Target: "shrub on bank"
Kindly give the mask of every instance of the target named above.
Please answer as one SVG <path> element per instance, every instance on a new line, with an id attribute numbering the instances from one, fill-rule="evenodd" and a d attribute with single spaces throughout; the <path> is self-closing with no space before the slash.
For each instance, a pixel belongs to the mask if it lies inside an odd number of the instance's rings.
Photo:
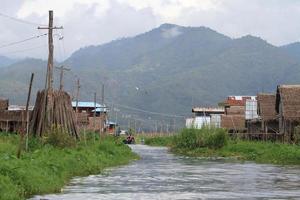
<path id="1" fill-rule="evenodd" d="M 180 148 L 193 149 L 197 148 L 206 147 L 213 149 L 216 149 L 221 148 L 226 145 L 227 141 L 227 135 L 225 130 L 224 129 L 214 128 L 206 128 L 198 129 L 192 128 L 190 129 L 183 129 L 178 135 L 174 137 L 173 144 L 175 148 Z"/>
<path id="2" fill-rule="evenodd" d="M 157 146 L 168 146 L 172 145 L 173 139 L 173 137 L 171 136 L 162 136 L 160 137 L 146 137 L 145 139 L 145 143 L 146 145 Z"/>
<path id="3" fill-rule="evenodd" d="M 10 136 L 0 136 L 0 199 L 14 200 L 17 199 L 24 199 L 34 194 L 39 194 L 59 192 L 62 186 L 68 182 L 73 177 L 100 173 L 106 167 L 114 166 L 128 163 L 132 159 L 138 158 L 131 151 L 129 147 L 123 144 L 116 144 L 116 139 L 109 137 L 104 138 L 101 140 L 89 140 L 85 142 L 77 142 L 75 147 L 69 148 L 61 148 L 55 143 L 51 144 L 52 142 L 42 144 L 39 140 L 30 138 L 29 143 L 29 152 L 23 152 L 20 159 L 15 158 L 18 144 L 18 138 L 15 134 Z"/>
<path id="4" fill-rule="evenodd" d="M 43 142 L 46 144 L 49 144 L 55 147 L 64 148 L 75 147 L 76 143 L 76 138 L 72 136 L 64 129 L 58 126 L 54 126 L 50 129 L 52 130 L 48 133 L 46 133 L 46 137 L 45 137 Z"/>

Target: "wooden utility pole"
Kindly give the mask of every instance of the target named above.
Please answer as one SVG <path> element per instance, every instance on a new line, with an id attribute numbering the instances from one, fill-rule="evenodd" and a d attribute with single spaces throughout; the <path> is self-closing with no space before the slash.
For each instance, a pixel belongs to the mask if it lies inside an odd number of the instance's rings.
<path id="1" fill-rule="evenodd" d="M 94 113 L 93 118 L 94 132 L 96 131 L 96 108 L 97 110 L 96 103 L 96 93 L 94 93 Z"/>
<path id="2" fill-rule="evenodd" d="M 79 93 L 81 85 L 80 87 L 80 80 L 78 77 L 77 81 L 77 85 L 76 100 L 76 110 L 75 108 L 76 116 L 76 122 L 77 120 L 78 106 Z"/>
<path id="3" fill-rule="evenodd" d="M 173 121 L 174 125 L 173 123 L 174 126 L 173 129 L 175 135 L 176 131 L 176 119 L 174 117 Z"/>
<path id="4" fill-rule="evenodd" d="M 51 99 L 50 94 L 53 90 L 53 54 L 54 50 L 53 39 L 53 30 L 56 29 L 63 29 L 63 27 L 57 27 L 53 26 L 53 11 L 49 9 L 49 23 L 47 27 L 38 27 L 38 29 L 43 30 L 48 30 L 48 52 L 49 50 L 48 58 L 47 69 L 45 87 L 45 93 L 46 93 L 43 98 L 44 104 L 44 108 L 41 112 L 41 116 L 43 117 L 43 120 L 40 120 L 38 126 L 37 130 L 41 130 L 42 128 L 42 122 L 43 124 L 46 120 L 48 125 L 53 123 L 51 118 L 52 112 L 52 108 L 54 103 L 52 97 Z M 46 127 L 49 128 L 51 127 Z"/>
<path id="5" fill-rule="evenodd" d="M 102 96 L 101 102 L 103 106 L 104 104 L 104 93 L 105 91 L 104 84 L 102 84 L 102 95 L 101 98 Z"/>
<path id="6" fill-rule="evenodd" d="M 34 75 L 34 73 L 32 73 L 31 76 L 29 87 L 28 95 L 26 105 L 26 112 L 25 110 L 26 116 L 26 137 L 28 137 L 29 121 L 29 113 L 28 109 L 30 100 L 32 84 Z M 24 127 L 22 127 L 22 129 L 19 135 L 20 135 L 20 139 L 18 148 L 17 153 L 17 158 L 20 158 L 23 145 L 24 139 Z M 26 149 L 27 151 L 27 146 L 28 142 L 26 139 Z M 22 112 L 22 116 L 23 114 L 25 112 Z M 22 118 L 23 120 L 23 117 Z"/>
<path id="7" fill-rule="evenodd" d="M 54 49 L 53 40 L 53 30 L 56 29 L 63 29 L 62 25 L 61 27 L 59 27 L 53 26 L 53 12 L 51 9 L 49 12 L 49 23 L 48 27 L 38 27 L 38 29 L 47 29 L 48 31 L 48 45 L 49 51 L 47 68 L 46 81 L 46 85 L 45 83 L 46 89 L 52 90 L 53 88 L 53 53 Z"/>
<path id="8" fill-rule="evenodd" d="M 32 73 L 31 76 L 29 88 L 27 100 L 26 105 L 26 151 L 28 150 L 28 146 L 29 132 L 29 117 L 30 119 L 29 112 L 29 106 L 31 95 L 32 86 L 34 75 L 34 73 Z"/>
<path id="9" fill-rule="evenodd" d="M 101 98 L 101 103 L 103 108 L 103 112 L 102 116 L 100 111 L 100 121 L 101 119 L 100 127 L 100 131 L 99 133 L 101 137 L 101 135 L 104 131 L 104 123 L 105 119 L 103 118 L 105 118 L 104 109 L 105 109 L 104 104 L 104 84 L 102 84 L 102 89 L 101 93 L 102 91 Z"/>
<path id="10" fill-rule="evenodd" d="M 63 81 L 64 71 L 70 71 L 70 69 L 68 68 L 66 68 L 62 65 L 61 67 L 57 67 L 55 68 L 60 70 L 60 85 L 59 90 L 62 91 L 63 89 Z"/>

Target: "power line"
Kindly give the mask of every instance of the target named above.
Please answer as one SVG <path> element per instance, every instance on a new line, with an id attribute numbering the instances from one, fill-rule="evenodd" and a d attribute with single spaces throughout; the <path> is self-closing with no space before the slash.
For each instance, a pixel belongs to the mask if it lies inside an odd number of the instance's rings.
<path id="1" fill-rule="evenodd" d="M 118 104 L 116 103 L 112 103 L 112 101 L 107 101 L 106 100 L 107 104 L 109 104 L 127 109 L 141 112 L 150 114 L 154 115 L 158 115 L 166 117 L 177 118 L 184 118 L 185 120 L 186 116 L 173 114 L 168 114 L 157 112 L 145 110 L 138 108 L 132 107 L 125 105 Z M 72 73 L 74 77 L 77 77 L 77 74 L 71 71 L 71 75 Z"/>
<path id="2" fill-rule="evenodd" d="M 17 22 L 29 25 L 37 26 L 41 26 L 43 24 L 37 24 L 39 23 L 32 22 L 25 20 L 14 17 L 1 13 L 0 12 L 0 16 L 6 18 L 7 18 L 11 20 L 17 21 Z"/>
<path id="3" fill-rule="evenodd" d="M 25 52 L 37 49 L 44 47 L 46 47 L 46 45 L 39 45 L 41 46 L 37 46 L 30 48 L 20 50 L 7 52 L 1 53 L 2 54 L 12 54 Z"/>
<path id="4" fill-rule="evenodd" d="M 46 33 L 44 34 L 43 34 L 35 36 L 25 39 L 24 39 L 20 41 L 10 43 L 2 45 L 1 47 L 0 45 L 0 48 L 3 48 L 11 46 L 25 42 L 35 39 L 37 39 L 44 36 L 49 35 Z"/>
<path id="5" fill-rule="evenodd" d="M 168 117 L 174 117 L 181 118 L 185 118 L 185 116 L 179 115 L 168 114 L 156 112 L 150 111 L 145 110 L 141 109 L 128 106 L 114 103 L 114 105 L 116 105 L 120 107 L 128 109 L 137 111 L 151 114 L 156 115 L 158 115 Z"/>

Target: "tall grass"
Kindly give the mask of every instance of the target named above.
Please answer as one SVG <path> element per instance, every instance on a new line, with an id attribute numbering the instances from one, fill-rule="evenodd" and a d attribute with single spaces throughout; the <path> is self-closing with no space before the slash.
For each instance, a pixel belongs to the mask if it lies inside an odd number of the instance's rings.
<path id="1" fill-rule="evenodd" d="M 72 177 L 100 173 L 104 168 L 128 163 L 132 159 L 138 158 L 133 154 L 128 146 L 124 145 L 113 138 L 107 137 L 101 140 L 81 142 L 72 147 L 63 148 L 59 147 L 60 143 L 57 146 L 50 143 L 57 142 L 55 139 L 48 140 L 48 142 L 43 144 L 35 139 L 31 139 L 29 143 L 30 151 L 22 154 L 21 159 L 17 159 L 15 155 L 17 150 L 18 140 L 17 136 L 2 136 L 0 138 L 0 199 L 14 200 L 17 199 L 24 199 L 32 195 L 37 194 L 60 192 L 61 187 L 67 183 Z"/>
<path id="2" fill-rule="evenodd" d="M 171 136 L 162 136 L 158 137 L 146 137 L 145 139 L 145 143 L 146 145 L 157 146 L 171 146 L 173 141 L 173 137 Z"/>
<path id="3" fill-rule="evenodd" d="M 227 135 L 225 130 L 224 129 L 214 128 L 207 128 L 197 129 L 193 128 L 191 129 L 183 129 L 179 134 L 174 137 L 173 142 L 173 147 L 176 148 L 182 148 L 191 149 L 205 147 L 216 149 L 221 148 L 227 143 Z"/>
<path id="4" fill-rule="evenodd" d="M 183 129 L 178 135 L 171 137 L 155 137 L 146 139 L 146 144 L 152 145 L 169 146 L 171 151 L 174 153 L 179 154 L 196 157 L 196 156 L 205 157 L 229 157 L 241 160 L 247 160 L 254 161 L 258 163 L 265 163 L 289 165 L 300 165 L 300 146 L 295 144 L 286 144 L 261 141 L 248 141 L 228 138 L 225 130 L 221 129 L 211 129 L 206 128 L 202 129 Z"/>

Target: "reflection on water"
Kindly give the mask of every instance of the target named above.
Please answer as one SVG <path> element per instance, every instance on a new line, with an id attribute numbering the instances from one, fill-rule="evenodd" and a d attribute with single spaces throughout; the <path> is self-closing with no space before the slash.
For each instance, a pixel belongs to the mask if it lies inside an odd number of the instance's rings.
<path id="1" fill-rule="evenodd" d="M 300 168 L 294 167 L 283 167 L 271 165 L 264 165 L 252 163 L 243 163 L 226 160 L 213 160 L 182 157 L 172 155 L 168 153 L 166 148 L 154 147 L 150 147 L 142 145 L 133 145 L 131 148 L 141 156 L 141 160 L 135 162 L 127 166 L 111 169 L 104 174 L 78 178 L 73 179 L 71 183 L 63 189 L 61 194 L 56 194 L 41 196 L 37 196 L 31 199 L 71 200 L 106 199 L 141 199 L 145 200 L 160 199 L 262 199 L 300 199 Z"/>

